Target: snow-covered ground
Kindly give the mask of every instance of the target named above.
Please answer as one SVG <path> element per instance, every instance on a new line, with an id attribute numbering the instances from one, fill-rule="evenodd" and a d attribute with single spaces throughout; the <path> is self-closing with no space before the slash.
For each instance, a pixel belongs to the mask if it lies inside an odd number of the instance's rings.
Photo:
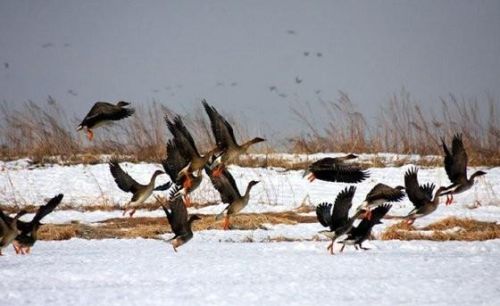
<path id="1" fill-rule="evenodd" d="M 125 205 L 130 199 L 130 194 L 121 191 L 116 185 L 111 175 L 107 164 L 63 166 L 54 164 L 35 168 L 27 159 L 9 162 L 0 162 L 0 204 L 5 205 L 42 205 L 49 198 L 59 193 L 64 193 L 63 205 L 73 206 L 76 210 L 57 211 L 46 218 L 45 222 L 59 223 L 74 220 L 85 222 L 92 222 L 121 216 L 121 211 L 106 211 L 84 212 L 80 211 L 86 206 L 99 205 Z M 244 212 L 269 212 L 294 210 L 303 204 L 316 205 L 325 201 L 333 202 L 338 193 L 349 184 L 324 182 L 317 180 L 310 184 L 303 176 L 303 171 L 288 171 L 277 168 L 244 168 L 230 165 L 230 169 L 241 191 L 249 181 L 255 179 L 261 181 L 252 191 L 250 202 Z M 500 220 L 500 167 L 491 168 L 479 167 L 487 171 L 487 175 L 481 178 L 474 188 L 463 194 L 455 196 L 455 203 L 448 207 L 442 206 L 425 220 L 432 221 L 448 216 L 470 217 L 482 220 L 495 221 Z M 354 206 L 361 202 L 372 187 L 379 182 L 394 186 L 403 184 L 404 173 L 413 165 L 408 165 L 401 167 L 369 168 L 370 178 L 358 185 L 354 200 Z M 220 212 L 224 206 L 220 202 L 218 194 L 206 176 L 201 185 L 192 195 L 193 201 L 200 203 L 219 203 L 198 209 L 190 209 L 192 213 L 214 214 Z M 138 181 L 144 183 L 148 182 L 151 175 L 156 169 L 161 169 L 161 165 L 144 163 L 122 163 L 123 168 Z M 449 181 L 443 168 L 420 168 L 419 179 L 421 183 L 433 182 L 437 185 L 448 185 Z M 412 209 L 411 203 L 405 198 L 402 202 L 396 203 L 391 211 L 391 215 L 404 215 Z M 388 160 L 402 158 L 412 158 L 417 162 L 418 156 L 402 156 L 391 154 L 379 154 Z M 150 211 L 138 211 L 138 216 L 163 216 L 162 210 Z M 168 181 L 166 174 L 158 177 L 157 185 Z M 325 154 L 316 154 L 306 158 L 313 160 L 326 156 Z M 477 200 L 483 205 L 476 209 L 469 209 Z M 368 160 L 372 155 L 361 155 L 359 159 Z M 283 158 L 293 159 L 292 155 L 282 154 Z M 305 157 L 297 154 L 295 161 L 304 159 Z M 469 173 L 479 169 L 470 167 Z"/>
<path id="2" fill-rule="evenodd" d="M 191 242 L 180 248 L 175 254 L 170 246 L 160 240 L 111 240 L 91 241 L 76 239 L 60 242 L 38 242 L 31 256 L 16 256 L 9 254 L 1 258 L 0 289 L 0 305 L 258 305 L 497 305 L 500 301 L 500 271 L 498 267 L 500 255 L 500 240 L 473 243 L 469 242 L 377 241 L 369 243 L 370 251 L 359 251 L 349 248 L 343 254 L 332 256 L 327 253 L 324 242 L 240 243 L 212 243 L 195 236 Z"/>
<path id="3" fill-rule="evenodd" d="M 11 248 L 4 250 L 5 256 L 0 258 L 0 305 L 50 304 L 55 305 L 174 305 L 308 305 L 323 304 L 348 305 L 421 305 L 425 304 L 496 305 L 500 302 L 500 271 L 496 268 L 500 263 L 500 240 L 477 242 L 369 241 L 364 244 L 372 250 L 358 252 L 349 247 L 342 255 L 330 256 L 326 250 L 327 242 L 317 232 L 323 229 L 319 223 L 293 225 L 265 224 L 257 230 L 208 230 L 195 232 L 195 238 L 175 252 L 163 240 L 99 240 L 39 241 L 30 256 L 16 256 Z M 63 205 L 76 208 L 56 211 L 44 219 L 44 223 L 65 223 L 73 220 L 90 223 L 121 216 L 121 211 L 85 211 L 85 206 L 126 204 L 130 196 L 119 190 L 109 172 L 107 164 L 65 166 L 57 165 L 33 166 L 27 159 L 10 162 L 0 162 L 0 204 L 13 206 L 40 205 L 57 193 L 65 193 Z M 283 169 L 244 168 L 231 166 L 230 170 L 242 190 L 250 180 L 256 179 L 261 181 L 252 192 L 252 199 L 245 212 L 292 211 L 303 204 L 313 206 L 325 201 L 333 202 L 337 193 L 348 185 L 317 181 L 310 183 L 302 177 L 303 171 L 287 171 Z M 480 167 L 488 172 L 471 191 L 455 197 L 455 204 L 447 207 L 443 205 L 433 214 L 417 222 L 416 226 L 422 226 L 448 216 L 466 217 L 490 221 L 500 221 L 500 168 Z M 370 168 L 371 178 L 358 185 L 353 206 L 361 202 L 372 187 L 379 181 L 390 185 L 402 185 L 404 173 L 411 165 L 402 167 Z M 214 214 L 224 209 L 207 177 L 191 198 L 198 203 L 217 203 L 197 209 L 190 207 L 190 213 Z M 162 168 L 159 164 L 124 163 L 122 167 L 140 182 L 147 182 L 154 170 Z M 420 183 L 449 184 L 443 168 L 422 168 L 419 172 Z M 393 206 L 390 215 L 403 215 L 413 208 L 406 198 Z M 138 210 L 137 216 L 164 216 L 163 211 Z M 384 220 L 385 224 L 375 227 L 375 236 L 397 220 Z M 286 157 L 295 160 L 314 160 L 326 155 Z M 479 200 L 482 206 L 473 210 L 469 207 Z M 158 184 L 166 182 L 167 176 L 159 177 Z M 384 154 L 386 160 L 400 158 Z M 275 242 L 292 239 L 295 242 Z M 22 217 L 29 220 L 33 214 Z M 170 238 L 170 233 L 160 238 Z"/>

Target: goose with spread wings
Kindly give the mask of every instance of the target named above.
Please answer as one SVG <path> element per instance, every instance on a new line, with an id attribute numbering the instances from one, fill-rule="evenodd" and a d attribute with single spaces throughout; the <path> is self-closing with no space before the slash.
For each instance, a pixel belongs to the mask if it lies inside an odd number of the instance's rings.
<path id="1" fill-rule="evenodd" d="M 331 241 L 327 248 L 333 256 L 333 246 L 336 239 L 345 234 L 350 230 L 358 216 L 362 214 L 364 210 L 358 210 L 355 215 L 349 218 L 349 211 L 352 205 L 352 201 L 357 187 L 351 186 L 341 191 L 336 197 L 334 205 L 330 203 L 322 203 L 317 206 L 316 211 L 317 218 L 321 225 L 330 229 L 319 232 L 332 240 Z M 333 211 L 331 210 L 333 205 Z"/>
<path id="2" fill-rule="evenodd" d="M 202 100 L 203 106 L 211 122 L 211 127 L 216 143 L 218 155 L 214 164 L 213 170 L 215 176 L 220 175 L 224 166 L 236 161 L 240 155 L 245 154 L 251 145 L 265 141 L 265 139 L 258 137 L 256 137 L 240 145 L 237 142 L 234 133 L 233 128 L 230 124 L 214 107 L 209 105 L 206 100 Z"/>
<path id="3" fill-rule="evenodd" d="M 189 163 L 189 158 L 184 157 L 180 149 L 179 151 L 176 142 L 172 139 L 168 141 L 166 146 L 167 150 L 167 157 L 162 162 L 165 172 L 170 178 L 171 181 L 155 188 L 155 191 L 169 189 L 173 184 L 183 187 L 178 190 L 176 195 L 182 195 L 185 204 L 188 208 L 191 202 L 189 194 L 197 188 L 198 188 L 202 180 L 201 170 L 194 173 L 189 172 L 184 175 L 178 175 Z"/>
<path id="4" fill-rule="evenodd" d="M 42 219 L 53 211 L 61 202 L 63 198 L 63 194 L 59 194 L 52 198 L 44 205 L 40 206 L 35 215 L 30 222 L 26 222 L 18 220 L 17 226 L 21 232 L 19 235 L 17 235 L 13 243 L 14 248 L 17 254 L 29 254 L 33 246 L 38 238 L 38 230 L 42 224 L 40 223 Z"/>
<path id="5" fill-rule="evenodd" d="M 462 135 L 456 134 L 453 138 L 451 152 L 448 148 L 443 138 L 442 141 L 442 145 L 444 152 L 444 166 L 448 177 L 452 184 L 446 187 L 444 192 L 440 195 L 442 196 L 447 195 L 446 205 L 452 204 L 454 194 L 458 194 L 470 189 L 474 184 L 475 178 L 486 174 L 486 172 L 480 170 L 475 172 L 467 179 L 467 171 L 468 157 L 463 144 Z"/>
<path id="6" fill-rule="evenodd" d="M 413 224 L 416 219 L 423 217 L 432 213 L 436 210 L 439 204 L 439 197 L 446 188 L 442 186 L 438 188 L 433 197 L 433 192 L 435 188 L 435 184 L 431 183 L 427 183 L 423 185 L 419 185 L 417 175 L 419 170 L 415 168 L 411 168 L 406 172 L 404 177 L 406 193 L 409 199 L 415 207 L 406 217 L 408 224 Z"/>
<path id="7" fill-rule="evenodd" d="M 165 173 L 163 171 L 157 170 L 153 173 L 149 183 L 147 185 L 143 185 L 139 183 L 135 180 L 126 172 L 122 169 L 117 160 L 110 160 L 109 165 L 110 171 L 118 187 L 123 191 L 132 193 L 133 195 L 129 203 L 125 206 L 123 214 L 124 216 L 131 207 L 130 217 L 132 217 L 136 211 L 136 207 L 144 202 L 150 197 L 154 190 L 155 186 L 155 181 L 158 176 Z"/>
<path id="8" fill-rule="evenodd" d="M 342 253 L 346 245 L 354 245 L 356 249 L 360 248 L 363 250 L 370 250 L 362 246 L 362 243 L 367 240 L 370 236 L 373 228 L 376 224 L 380 224 L 383 222 L 379 221 L 385 216 L 392 206 L 391 204 L 384 204 L 377 207 L 372 211 L 372 215 L 370 219 L 364 217 L 360 223 L 356 226 L 351 229 L 347 236 L 347 238 L 342 241 L 343 245 L 340 251 Z"/>
<path id="9" fill-rule="evenodd" d="M 182 156 L 183 158 L 188 160 L 188 164 L 179 171 L 178 176 L 186 176 L 186 184 L 191 184 L 190 178 L 189 174 L 194 173 L 200 174 L 212 157 L 216 149 L 210 151 L 203 155 L 200 154 L 198 150 L 191 134 L 184 124 L 180 116 L 175 116 L 172 121 L 167 117 L 164 117 L 168 128 L 173 136 L 173 140 L 176 148 Z"/>
<path id="10" fill-rule="evenodd" d="M 84 129 L 86 130 L 88 140 L 92 140 L 94 136 L 92 129 L 111 123 L 111 122 L 121 120 L 130 116 L 134 114 L 135 110 L 132 108 L 125 108 L 131 103 L 123 101 L 119 101 L 117 104 L 113 104 L 106 102 L 96 102 L 89 112 L 82 121 L 77 128 L 78 131 Z"/>
<path id="11" fill-rule="evenodd" d="M 391 187 L 385 184 L 379 183 L 372 188 L 367 195 L 364 201 L 358 206 L 357 211 L 363 210 L 367 212 L 365 216 L 369 219 L 371 218 L 371 213 L 373 209 L 387 202 L 399 202 L 405 197 L 405 193 L 403 191 L 406 187 L 402 186 Z"/>
<path id="12" fill-rule="evenodd" d="M 180 198 L 174 196 L 177 190 L 172 190 L 171 192 L 170 199 L 168 205 L 162 205 L 164 211 L 172 231 L 175 235 L 170 240 L 172 245 L 175 252 L 177 252 L 177 248 L 191 240 L 193 236 L 192 227 L 192 223 L 197 220 L 202 219 L 197 215 L 192 215 L 188 217 L 187 209 Z"/>
<path id="13" fill-rule="evenodd" d="M 260 182 L 252 180 L 248 184 L 245 193 L 241 196 L 234 179 L 230 172 L 226 168 L 222 168 L 220 175 L 214 175 L 210 169 L 206 169 L 206 171 L 209 176 L 214 187 L 220 194 L 221 199 L 223 203 L 227 203 L 228 205 L 221 213 L 216 216 L 216 221 L 224 217 L 224 226 L 223 224 L 224 231 L 230 229 L 230 216 L 236 214 L 246 207 L 249 201 L 251 188 Z"/>
<path id="14" fill-rule="evenodd" d="M 311 182 L 317 179 L 325 181 L 333 182 L 356 183 L 362 182 L 364 180 L 369 177 L 369 173 L 358 166 L 357 165 L 345 163 L 345 161 L 357 158 L 357 156 L 353 154 L 348 154 L 350 155 L 340 157 L 332 158 L 329 157 L 321 159 L 309 165 L 304 173 L 304 177 L 309 174 L 308 179 Z"/>

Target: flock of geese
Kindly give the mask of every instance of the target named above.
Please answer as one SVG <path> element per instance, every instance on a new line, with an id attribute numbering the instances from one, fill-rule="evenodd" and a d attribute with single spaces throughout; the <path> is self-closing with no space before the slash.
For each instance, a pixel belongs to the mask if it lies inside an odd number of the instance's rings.
<path id="1" fill-rule="evenodd" d="M 238 190 L 236 182 L 226 166 L 237 161 L 240 155 L 245 154 L 251 145 L 266 141 L 258 136 L 241 144 L 236 140 L 232 126 L 215 108 L 203 100 L 202 104 L 209 118 L 216 146 L 204 154 L 200 154 L 193 138 L 180 116 L 165 117 L 166 125 L 172 136 L 167 142 L 167 157 L 162 162 L 164 171 L 156 170 L 147 185 L 140 184 L 122 169 L 118 161 L 113 159 L 109 163 L 109 169 L 118 187 L 125 192 L 130 192 L 132 196 L 123 213 L 133 217 L 137 206 L 143 203 L 156 191 L 168 191 L 168 201 L 162 206 L 174 235 L 170 240 L 175 251 L 194 236 L 191 227 L 193 222 L 201 218 L 196 215 L 188 215 L 187 207 L 191 204 L 190 195 L 201 183 L 203 176 L 202 172 L 206 173 L 215 189 L 220 193 L 221 202 L 228 204 L 223 211 L 215 216 L 215 220 L 224 219 L 223 226 L 224 230 L 230 229 L 230 217 L 242 211 L 249 202 L 251 189 L 260 181 L 251 180 L 243 194 Z M 332 255 L 335 241 L 343 237 L 341 253 L 347 244 L 364 249 L 362 243 L 370 237 L 372 229 L 388 212 L 392 206 L 388 203 L 401 201 L 406 195 L 415 208 L 403 217 L 410 225 L 417 219 L 430 214 L 436 210 L 439 204 L 439 197 L 447 196 L 446 205 L 453 203 L 453 195 L 464 192 L 472 187 L 476 178 L 487 173 L 478 171 L 467 177 L 467 157 L 461 135 L 457 134 L 452 139 L 451 152 L 442 138 L 442 144 L 444 152 L 444 167 L 451 182 L 450 186 L 440 186 L 434 193 L 435 183 L 420 184 L 418 180 L 418 168 L 411 168 L 404 174 L 404 186 L 393 187 L 380 183 L 374 186 L 352 216 L 348 216 L 357 187 L 353 186 L 347 187 L 338 194 L 334 203 L 321 203 L 315 208 L 318 222 L 329 229 L 319 232 L 332 240 L 327 249 Z M 29 253 L 37 238 L 37 232 L 44 217 L 55 209 L 64 197 L 59 194 L 40 207 L 30 222 L 18 220 L 27 212 L 22 210 L 12 217 L 5 215 L 0 209 L 0 256 L 3 248 L 12 243 L 17 255 Z M 359 183 L 369 177 L 369 173 L 357 165 L 346 161 L 358 158 L 353 153 L 342 157 L 321 159 L 309 165 L 304 174 L 311 183 L 316 179 L 326 181 L 354 184 Z M 95 128 L 132 116 L 135 112 L 128 102 L 121 101 L 116 104 L 97 102 L 76 129 L 85 131 L 89 140 L 93 140 Z M 156 177 L 166 173 L 170 178 L 169 182 L 159 186 L 155 186 Z M 362 219 L 357 225 L 353 225 L 357 219 Z"/>

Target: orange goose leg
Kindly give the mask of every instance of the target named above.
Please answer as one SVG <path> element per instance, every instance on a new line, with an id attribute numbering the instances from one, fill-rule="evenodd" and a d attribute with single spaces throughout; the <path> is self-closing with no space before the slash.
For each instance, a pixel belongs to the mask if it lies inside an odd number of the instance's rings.
<path id="1" fill-rule="evenodd" d="M 306 178 L 310 181 L 308 182 L 313 182 L 316 178 L 314 174 L 315 173 L 312 173 Z"/>
<path id="2" fill-rule="evenodd" d="M 223 229 L 225 230 L 229 230 L 230 228 L 229 216 L 225 216 L 224 221 Z"/>
<path id="3" fill-rule="evenodd" d="M 92 141 L 94 136 L 93 131 L 91 129 L 87 129 L 87 137 L 89 141 Z"/>
<path id="4" fill-rule="evenodd" d="M 364 218 L 368 219 L 366 220 L 371 220 L 372 218 L 372 212 L 371 210 L 367 210 L 367 212 L 365 214 Z"/>
<path id="5" fill-rule="evenodd" d="M 192 206 L 191 205 L 191 200 L 189 195 L 187 193 L 184 197 L 184 201 L 183 201 L 185 206 L 188 207 Z"/>
<path id="6" fill-rule="evenodd" d="M 220 164 L 216 166 L 212 171 L 212 176 L 216 177 L 220 177 L 221 176 L 225 166 L 223 165 L 225 164 Z"/>
<path id="7" fill-rule="evenodd" d="M 131 212 L 129 213 L 129 217 L 132 218 L 136 211 L 136 208 L 133 208 Z"/>
<path id="8" fill-rule="evenodd" d="M 334 242 L 332 241 L 327 248 L 327 250 L 329 250 L 331 255 L 334 255 L 333 250 L 333 246 Z"/>

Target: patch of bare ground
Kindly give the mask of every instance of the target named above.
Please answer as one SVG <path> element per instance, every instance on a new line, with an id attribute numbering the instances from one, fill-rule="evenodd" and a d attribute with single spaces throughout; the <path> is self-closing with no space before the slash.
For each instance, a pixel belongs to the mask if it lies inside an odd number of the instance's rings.
<path id="1" fill-rule="evenodd" d="M 408 224 L 404 221 L 393 225 L 387 228 L 381 235 L 381 240 L 420 240 L 443 241 L 480 241 L 500 238 L 500 225 L 495 222 L 488 222 L 471 219 L 465 219 L 453 217 L 449 217 L 431 224 L 425 227 L 418 229 Z"/>
<path id="2" fill-rule="evenodd" d="M 119 238 L 158 238 L 158 236 L 171 231 L 166 218 L 162 217 L 157 218 L 149 217 L 136 217 L 132 218 L 114 218 L 92 224 L 92 225 L 74 222 L 69 224 L 46 224 L 41 227 L 39 233 L 39 239 L 44 240 L 65 240 L 73 238 L 94 239 Z M 281 213 L 247 214 L 237 215 L 231 218 L 232 229 L 245 230 L 266 229 L 265 224 L 286 224 L 309 223 L 316 222 L 316 216 L 306 216 L 291 212 L 285 212 Z M 222 220 L 216 221 L 214 215 L 199 215 L 201 219 L 193 224 L 193 230 L 198 231 L 212 229 L 222 229 Z"/>

